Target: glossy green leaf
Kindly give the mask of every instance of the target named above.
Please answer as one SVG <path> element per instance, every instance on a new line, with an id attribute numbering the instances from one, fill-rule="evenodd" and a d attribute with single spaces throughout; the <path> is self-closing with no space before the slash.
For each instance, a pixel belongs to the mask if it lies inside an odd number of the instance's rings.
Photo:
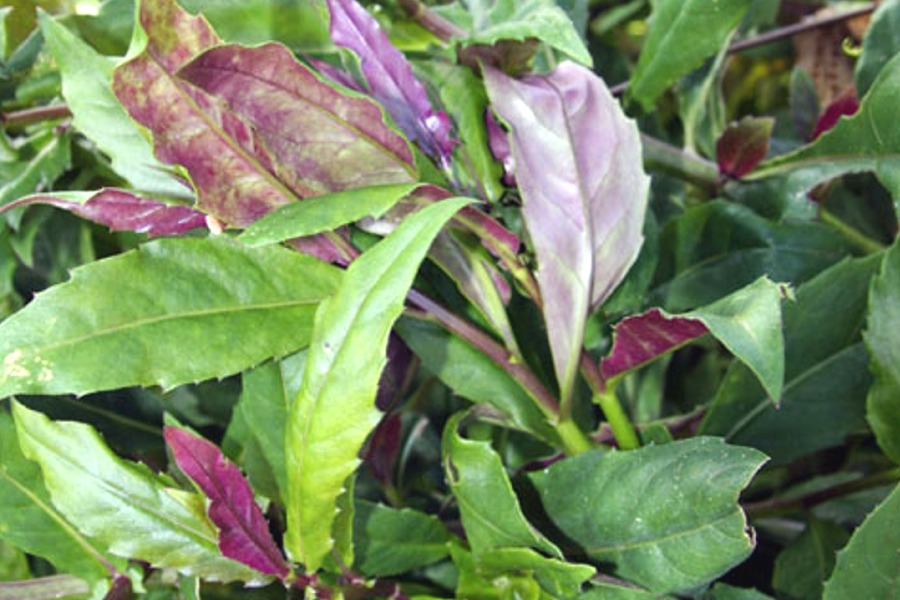
<path id="1" fill-rule="evenodd" d="M 717 0 L 711 4 L 708 0 L 652 0 L 653 9 L 648 24 L 648 30 L 635 71 L 632 75 L 628 92 L 630 96 L 642 104 L 645 110 L 650 110 L 659 96 L 681 76 L 700 66 L 705 59 L 716 54 L 730 36 L 752 3 L 751 0 Z"/>
<path id="2" fill-rule="evenodd" d="M 158 567 L 171 567 L 183 572 L 218 580 L 258 581 L 262 575 L 219 555 L 216 529 L 206 518 L 203 496 L 169 487 L 144 465 L 123 460 L 113 453 L 94 429 L 81 423 L 51 421 L 45 416 L 14 402 L 13 411 L 23 453 L 40 464 L 46 485 L 55 506 L 76 526 L 113 554 L 123 557 L 144 560 Z"/>
<path id="3" fill-rule="evenodd" d="M 41 29 L 48 48 L 59 66 L 62 78 L 63 95 L 73 115 L 73 125 L 110 157 L 113 170 L 140 191 L 166 197 L 190 198 L 192 194 L 187 186 L 173 177 L 169 169 L 156 160 L 150 144 L 141 134 L 112 92 L 111 83 L 115 61 L 99 54 L 65 27 L 45 13 L 40 16 Z"/>
<path id="4" fill-rule="evenodd" d="M 614 575 L 637 584 L 657 594 L 687 590 L 709 582 L 746 558 L 752 551 L 754 543 L 737 500 L 740 491 L 765 461 L 765 455 L 752 449 L 726 445 L 719 439 L 702 437 L 624 452 L 591 451 L 559 462 L 532 477 L 549 518 L 595 562 L 612 565 Z"/>
<path id="5" fill-rule="evenodd" d="M 417 270 L 433 239 L 450 218 L 471 200 L 458 199 L 438 202 L 409 217 L 389 236 L 352 263 L 334 296 L 322 304 L 318 312 L 301 390 L 289 411 L 286 435 L 286 462 L 288 470 L 288 501 L 286 546 L 293 560 L 301 562 L 311 571 L 317 570 L 332 546 L 332 525 L 336 516 L 336 501 L 359 464 L 358 452 L 381 416 L 374 403 L 390 330 L 403 308 L 403 302 Z"/>
<path id="6" fill-rule="evenodd" d="M 871 380 L 867 368 L 867 356 L 859 335 L 865 316 L 869 283 L 880 263 L 881 256 L 875 255 L 863 259 L 847 260 L 831 268 L 797 289 L 795 301 L 784 305 L 785 357 L 785 386 L 780 406 L 774 406 L 750 372 L 741 365 L 732 364 L 700 428 L 700 433 L 725 436 L 730 442 L 756 447 L 770 455 L 776 463 L 785 463 L 810 452 L 841 443 L 848 434 L 864 427 L 865 399 Z"/>
<path id="7" fill-rule="evenodd" d="M 258 246 L 285 241 L 293 238 L 312 235 L 333 230 L 366 217 L 379 218 L 404 197 L 414 191 L 420 184 L 395 184 L 351 189 L 346 191 L 309 198 L 304 201 L 283 206 L 250 225 L 238 239 L 251 246 Z"/>
<path id="8" fill-rule="evenodd" d="M 900 0 L 884 0 L 879 5 L 872 17 L 863 40 L 862 51 L 856 64 L 855 73 L 857 96 L 861 97 L 865 95 L 883 67 L 900 51 L 900 37 L 896 36 L 900 28 Z"/>
<path id="9" fill-rule="evenodd" d="M 875 381 L 868 395 L 866 413 L 868 421 L 882 450 L 894 461 L 900 463 L 900 333 L 900 256 L 900 242 L 896 242 L 886 254 L 880 272 L 873 280 L 869 298 L 869 314 L 867 327 L 864 336 L 871 363 L 870 368 L 875 377 Z"/>
<path id="10" fill-rule="evenodd" d="M 458 574 L 456 584 L 456 597 L 477 600 L 551 600 L 548 596 L 542 593 L 541 587 L 532 573 L 524 572 L 511 572 L 489 573 L 482 570 L 478 561 L 473 553 L 463 548 L 460 543 L 455 543 L 450 545 L 454 565 Z"/>
<path id="11" fill-rule="evenodd" d="M 110 563 L 96 546 L 65 519 L 52 503 L 43 482 L 39 466 L 23 457 L 18 438 L 11 416 L 5 412 L 0 412 L 0 537 L 31 554 L 47 559 L 61 571 L 75 573 L 85 580 L 95 582 L 108 578 Z"/>
<path id="12" fill-rule="evenodd" d="M 817 600 L 822 598 L 823 584 L 830 575 L 834 567 L 836 554 L 848 541 L 849 535 L 844 528 L 828 522 L 810 518 L 806 528 L 801 535 L 783 550 L 776 558 L 772 584 L 780 596 L 794 600 Z"/>
<path id="13" fill-rule="evenodd" d="M 398 510 L 383 505 L 365 501 L 357 501 L 354 516 L 354 532 L 356 556 L 355 566 L 365 575 L 376 577 L 396 575 L 436 562 L 448 556 L 450 535 L 446 528 L 435 516 L 409 509 Z"/>
<path id="14" fill-rule="evenodd" d="M 825 583 L 823 600 L 842 600 L 850 598 L 896 598 L 900 583 L 900 558 L 897 553 L 900 546 L 900 487 L 896 487 L 886 500 L 877 507 L 855 531 L 846 547 L 840 552 L 831 578 Z"/>
<path id="15" fill-rule="evenodd" d="M 900 215 L 900 130 L 895 125 L 897 96 L 900 91 L 900 55 L 895 55 L 881 70 L 866 95 L 862 98 L 859 109 L 852 117 L 840 119 L 837 124 L 810 144 L 790 153 L 765 162 L 745 179 L 753 180 L 777 176 L 786 178 L 786 193 L 799 196 L 818 183 L 848 173 L 866 171 L 872 171 L 893 196 L 895 207 Z"/>
<path id="16" fill-rule="evenodd" d="M 624 582 L 620 585 L 610 582 L 601 582 L 591 586 L 587 591 L 577 597 L 580 600 L 668 600 L 671 596 L 661 596 L 650 592 L 638 586 Z"/>
<path id="17" fill-rule="evenodd" d="M 458 413 L 446 423 L 442 443 L 442 453 L 446 478 L 457 501 L 468 542 L 477 557 L 490 550 L 507 547 L 532 547 L 557 557 L 562 557 L 560 550 L 526 520 L 500 458 L 491 447 L 489 442 L 481 442 L 464 439 L 459 433 L 458 428 L 466 413 Z"/>
<path id="18" fill-rule="evenodd" d="M 271 358 L 290 354 L 308 343 L 317 304 L 335 290 L 341 272 L 327 264 L 277 246 L 251 250 L 225 238 L 187 239 L 162 239 L 137 249 L 75 270 L 70 281 L 48 290 L 0 326 L 0 397 L 16 394 L 84 394 L 92 391 L 138 385 L 167 387 L 232 374 Z"/>

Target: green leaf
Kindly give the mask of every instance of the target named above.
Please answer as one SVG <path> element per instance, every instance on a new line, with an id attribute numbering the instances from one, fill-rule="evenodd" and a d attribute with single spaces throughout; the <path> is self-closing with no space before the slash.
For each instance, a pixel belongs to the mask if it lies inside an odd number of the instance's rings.
<path id="1" fill-rule="evenodd" d="M 765 461 L 765 456 L 755 450 L 727 445 L 715 438 L 695 438 L 626 452 L 590 451 L 555 464 L 531 478 L 541 495 L 545 511 L 564 534 L 581 545 L 587 556 L 595 562 L 614 565 L 613 574 L 642 586 L 656 594 L 686 590 L 708 583 L 750 555 L 754 545 L 742 511 L 737 504 L 738 494 Z"/>
<path id="2" fill-rule="evenodd" d="M 249 226 L 239 238 L 243 242 L 251 246 L 258 246 L 280 242 L 294 238 L 326 232 L 367 217 L 379 218 L 398 202 L 417 188 L 420 184 L 394 184 L 359 188 L 306 199 L 301 202 L 285 205 L 266 215 Z"/>
<path id="3" fill-rule="evenodd" d="M 709 59 L 703 67 L 685 76 L 679 84 L 678 104 L 684 130 L 684 147 L 695 152 L 701 151 L 703 155 L 710 157 L 715 155 L 716 141 L 726 126 L 726 109 L 722 91 L 723 66 L 727 55 L 727 40 L 720 48 L 715 57 Z"/>
<path id="4" fill-rule="evenodd" d="M 546 557 L 529 548 L 497 548 L 485 552 L 477 557 L 479 572 L 491 576 L 515 573 L 525 573 L 534 577 L 545 593 L 551 598 L 571 598 L 578 594 L 583 583 L 596 573 L 596 569 L 592 566 Z"/>
<path id="5" fill-rule="evenodd" d="M 735 587 L 724 583 L 717 583 L 712 588 L 703 598 L 703 600 L 772 600 L 772 597 L 765 594 L 754 589 L 747 589 Z"/>
<path id="6" fill-rule="evenodd" d="M 609 582 L 601 582 L 591 586 L 588 590 L 578 596 L 578 600 L 667 600 L 672 596 L 661 596 L 645 590 L 637 586 L 629 585 L 619 585 Z"/>
<path id="7" fill-rule="evenodd" d="M 17 547 L 1 538 L 0 540 L 0 582 L 28 578 L 31 574 L 27 558 L 24 552 Z"/>
<path id="8" fill-rule="evenodd" d="M 13 411 L 23 453 L 40 464 L 46 485 L 55 506 L 80 530 L 118 556 L 146 561 L 157 567 L 170 567 L 186 573 L 224 581 L 238 579 L 246 582 L 262 579 L 262 575 L 221 556 L 218 549 L 216 528 L 206 518 L 203 496 L 169 487 L 144 465 L 123 460 L 111 451 L 93 428 L 80 423 L 51 421 L 40 413 L 32 411 L 17 403 L 13 403 Z"/>
<path id="9" fill-rule="evenodd" d="M 532 547 L 557 557 L 562 557 L 560 550 L 529 523 L 522 512 L 503 464 L 488 442 L 466 440 L 459 435 L 458 428 L 466 413 L 457 413 L 445 426 L 442 443 L 442 453 L 445 470 L 445 476 L 458 503 L 463 526 L 470 546 L 477 557 L 489 550 L 507 547 Z"/>
<path id="10" fill-rule="evenodd" d="M 681 76 L 700 66 L 705 59 L 717 53 L 726 42 L 751 5 L 752 0 L 718 0 L 712 4 L 707 0 L 652 0 L 653 9 L 648 24 L 648 30 L 636 68 L 631 78 L 628 92 L 629 96 L 640 102 L 645 110 L 651 110 L 657 98 Z"/>
<path id="11" fill-rule="evenodd" d="M 395 509 L 367 501 L 357 501 L 355 506 L 354 525 L 354 544 L 356 552 L 356 568 L 366 575 L 374 577 L 397 575 L 438 561 L 449 555 L 450 534 L 437 517 L 409 509 Z"/>
<path id="12" fill-rule="evenodd" d="M 755 447 L 766 453 L 780 465 L 811 452 L 841 443 L 848 434 L 864 427 L 865 398 L 871 379 L 867 371 L 867 356 L 859 335 L 865 316 L 869 283 L 880 263 L 881 256 L 874 255 L 863 259 L 847 260 L 831 268 L 798 288 L 795 301 L 784 305 L 785 359 L 785 386 L 780 406 L 774 406 L 747 367 L 735 364 L 729 369 L 700 428 L 700 433 L 725 436 L 730 442 Z"/>
<path id="13" fill-rule="evenodd" d="M 855 78 L 858 98 L 864 96 L 886 63 L 900 51 L 900 38 L 896 35 L 900 28 L 900 0 L 886 0 L 881 2 L 872 16 L 863 41 L 862 50 L 855 69 Z"/>
<path id="14" fill-rule="evenodd" d="M 542 591 L 540 585 L 531 573 L 489 573 L 483 572 L 477 560 L 473 554 L 462 547 L 460 543 L 453 543 L 450 548 L 454 564 L 458 572 L 458 581 L 456 585 L 456 597 L 477 600 L 551 600 Z"/>
<path id="15" fill-rule="evenodd" d="M 6 412 L 0 412 L 0 537 L 29 553 L 46 559 L 63 572 L 77 573 L 79 577 L 92 582 L 104 580 L 110 576 L 110 563 L 96 546 L 65 519 L 53 505 L 44 485 L 39 466 L 23 457 L 18 438 L 11 416 Z"/>
<path id="16" fill-rule="evenodd" d="M 825 583 L 823 600 L 842 600 L 850 598 L 896 598 L 900 583 L 900 557 L 897 550 L 900 546 L 900 486 L 893 490 L 888 498 L 873 511 L 853 534 L 847 546 L 840 552 L 831 578 Z"/>
<path id="17" fill-rule="evenodd" d="M 870 360 L 870 369 L 876 378 L 868 394 L 866 410 L 867 419 L 882 450 L 894 461 L 900 463 L 900 393 L 900 307 L 900 240 L 886 254 L 879 274 L 874 278 L 870 292 L 868 322 L 864 337 Z"/>
<path id="18" fill-rule="evenodd" d="M 73 270 L 71 280 L 47 291 L 0 325 L 0 397 L 16 394 L 82 394 L 102 389 L 159 385 L 170 388 L 180 384 L 233 374 L 270 358 L 289 354 L 308 344 L 316 305 L 334 291 L 341 272 L 325 263 L 276 246 L 251 250 L 225 238 L 187 239 L 161 239 L 133 251 Z"/>
<path id="19" fill-rule="evenodd" d="M 390 330 L 403 308 L 403 302 L 417 270 L 433 239 L 451 217 L 471 200 L 457 199 L 436 203 L 407 218 L 393 233 L 352 263 L 335 295 L 323 303 L 317 312 L 314 331 L 301 390 L 289 411 L 286 435 L 286 457 L 288 472 L 288 500 L 286 546 L 293 560 L 304 563 L 308 570 L 316 571 L 333 544 L 332 525 L 336 516 L 336 501 L 359 464 L 358 453 L 368 435 L 381 417 L 374 403 Z"/>
<path id="20" fill-rule="evenodd" d="M 817 600 L 822 598 L 823 584 L 834 568 L 836 552 L 848 542 L 849 535 L 843 528 L 828 522 L 810 518 L 808 525 L 802 534 L 782 551 L 776 558 L 772 584 L 779 596 L 796 600 Z"/>
<path id="21" fill-rule="evenodd" d="M 151 145 L 140 133 L 112 92 L 111 83 L 115 61 L 98 53 L 45 12 L 40 14 L 40 24 L 47 46 L 60 68 L 64 98 L 73 115 L 73 125 L 111 158 L 113 170 L 140 191 L 170 197 L 192 198 L 190 190 L 170 174 L 171 169 L 158 162 L 153 155 Z"/>
<path id="22" fill-rule="evenodd" d="M 786 177 L 785 192 L 798 197 L 820 182 L 851 172 L 873 171 L 878 179 L 892 193 L 896 210 L 900 215 L 900 128 L 895 127 L 897 95 L 900 91 L 900 55 L 896 55 L 882 69 L 866 95 L 861 101 L 859 109 L 852 117 L 842 117 L 834 127 L 824 133 L 813 142 L 793 152 L 762 163 L 756 171 L 744 178 L 748 181 L 777 176 Z"/>
<path id="23" fill-rule="evenodd" d="M 29 140 L 28 148 L 33 150 L 28 159 L 12 163 L 0 163 L 0 207 L 12 201 L 51 185 L 71 166 L 70 134 L 57 135 L 54 130 L 48 129 L 37 134 Z"/>
<path id="24" fill-rule="evenodd" d="M 21 581 L 7 582 L 0 582 L 0 600 L 47 600 L 60 598 L 81 600 L 90 594 L 91 590 L 85 582 L 77 577 L 70 575 L 54 575 Z M 90 597 L 99 599 L 107 597 L 101 590 L 94 590 L 94 594 Z"/>

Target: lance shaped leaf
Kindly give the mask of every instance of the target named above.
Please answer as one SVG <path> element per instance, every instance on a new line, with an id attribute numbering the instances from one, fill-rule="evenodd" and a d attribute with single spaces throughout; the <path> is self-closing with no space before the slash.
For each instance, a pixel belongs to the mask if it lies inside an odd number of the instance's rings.
<path id="1" fill-rule="evenodd" d="M 183 205 L 172 205 L 125 190 L 110 188 L 106 188 L 93 192 L 60 192 L 52 194 L 39 194 L 28 196 L 4 206 L 0 212 L 20 206 L 26 206 L 34 204 L 45 204 L 68 211 L 84 219 L 107 226 L 113 231 L 131 231 L 152 236 L 179 235 L 191 230 L 206 227 L 206 219 L 203 213 Z"/>
<path id="2" fill-rule="evenodd" d="M 286 463 L 288 475 L 288 494 L 286 546 L 293 560 L 304 563 L 309 572 L 317 570 L 333 545 L 332 526 L 337 515 L 337 499 L 344 492 L 345 483 L 359 465 L 358 451 L 381 418 L 375 400 L 391 327 L 402 312 L 403 302 L 418 268 L 435 236 L 456 212 L 472 201 L 468 199 L 450 199 L 432 205 L 407 218 L 393 233 L 353 262 L 345 274 L 342 284 L 331 298 L 322 303 L 318 312 L 300 393 L 289 409 L 286 436 Z"/>
<path id="3" fill-rule="evenodd" d="M 206 51 L 177 73 L 180 78 L 225 101 L 229 109 L 252 127 L 276 161 L 277 176 L 300 196 L 305 197 L 369 186 L 416 181 L 416 173 L 413 154 L 406 139 L 387 125 L 382 108 L 376 102 L 355 92 L 339 90 L 323 81 L 316 73 L 298 61 L 287 47 L 272 43 L 253 48 L 223 46 Z"/>
<path id="4" fill-rule="evenodd" d="M 221 556 L 217 547 L 215 528 L 206 518 L 202 496 L 169 487 L 144 465 L 119 458 L 106 445 L 96 430 L 83 423 L 52 421 L 42 414 L 13 402 L 13 412 L 23 453 L 40 465 L 46 485 L 55 506 L 80 530 L 106 546 L 109 552 L 126 558 L 144 560 L 158 567 L 170 567 L 186 573 L 218 580 L 260 581 L 263 576 L 243 565 Z"/>
<path id="5" fill-rule="evenodd" d="M 390 41 L 375 19 L 355 0 L 326 0 L 330 14 L 330 34 L 335 45 L 349 49 L 359 58 L 361 71 L 373 97 L 379 101 L 409 138 L 418 143 L 425 153 L 436 159 L 443 165 L 449 165 L 454 142 L 450 136 L 450 119 L 445 113 L 434 111 L 423 84 L 415 76 L 407 59 Z"/>
<path id="6" fill-rule="evenodd" d="M 254 499 L 253 491 L 237 466 L 226 459 L 217 446 L 189 432 L 173 427 L 165 427 L 164 436 L 178 466 L 203 492 L 211 501 L 208 510 L 209 517 L 219 530 L 218 539 L 219 548 L 224 556 L 245 564 L 258 571 L 284 579 L 290 570 L 270 534 L 266 520 Z"/>
<path id="7" fill-rule="evenodd" d="M 518 81 L 488 67 L 484 71 L 488 92 L 496 112 L 511 128 L 511 141 L 517 176 L 524 203 L 523 214 L 538 262 L 537 279 L 541 289 L 543 308 L 556 372 L 563 399 L 571 393 L 580 354 L 587 315 L 609 297 L 637 257 L 643 239 L 642 232 L 650 179 L 643 171 L 639 133 L 635 123 L 627 118 L 602 81 L 588 69 L 565 61 L 549 76 L 531 76 Z"/>
<path id="8" fill-rule="evenodd" d="M 25 308 L 0 324 L 0 398 L 14 394 L 80 394 L 129 386 L 176 385 L 233 374 L 272 357 L 290 354 L 308 344 L 317 304 L 335 290 L 341 271 L 320 261 L 277 246 L 250 249 L 224 238 L 172 238 L 156 240 L 138 249 L 76 269 L 70 280 L 39 295 Z"/>

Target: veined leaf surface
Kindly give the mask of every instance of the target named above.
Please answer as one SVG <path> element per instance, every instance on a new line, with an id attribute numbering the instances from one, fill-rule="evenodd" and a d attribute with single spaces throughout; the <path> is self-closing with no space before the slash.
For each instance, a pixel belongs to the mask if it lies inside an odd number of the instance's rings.
<path id="1" fill-rule="evenodd" d="M 165 387 L 233 374 L 270 358 L 289 354 L 307 345 L 317 304 L 335 290 L 341 272 L 330 265 L 277 246 L 251 250 L 225 238 L 160 239 L 137 249 L 75 270 L 70 281 L 46 291 L 12 317 L 0 323 L 0 398 L 14 394 L 80 394 L 123 387 L 159 385 Z"/>
<path id="2" fill-rule="evenodd" d="M 333 545 L 332 525 L 337 515 L 337 500 L 359 463 L 358 453 L 368 435 L 377 424 L 381 414 L 375 406 L 378 383 L 384 365 L 388 336 L 395 321 L 401 314 L 404 300 L 419 266 L 435 236 L 456 212 L 471 201 L 467 199 L 450 199 L 431 205 L 408 218 L 391 234 L 352 263 L 335 295 L 323 303 L 318 311 L 303 382 L 299 395 L 290 408 L 286 436 L 286 451 L 288 475 L 288 501 L 286 545 L 292 559 L 301 562 L 311 571 L 317 570 Z"/>

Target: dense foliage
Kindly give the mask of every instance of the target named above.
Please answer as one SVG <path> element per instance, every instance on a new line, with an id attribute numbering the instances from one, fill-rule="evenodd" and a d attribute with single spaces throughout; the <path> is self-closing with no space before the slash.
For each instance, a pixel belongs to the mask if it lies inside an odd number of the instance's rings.
<path id="1" fill-rule="evenodd" d="M 900 251 L 897 240 L 900 207 L 900 0 L 876 3 L 772 0 L 381 0 L 16 0 L 0 6 L 0 470 L 0 599 L 87 598 L 358 598 L 807 599 L 896 598 L 900 575 Z"/>

